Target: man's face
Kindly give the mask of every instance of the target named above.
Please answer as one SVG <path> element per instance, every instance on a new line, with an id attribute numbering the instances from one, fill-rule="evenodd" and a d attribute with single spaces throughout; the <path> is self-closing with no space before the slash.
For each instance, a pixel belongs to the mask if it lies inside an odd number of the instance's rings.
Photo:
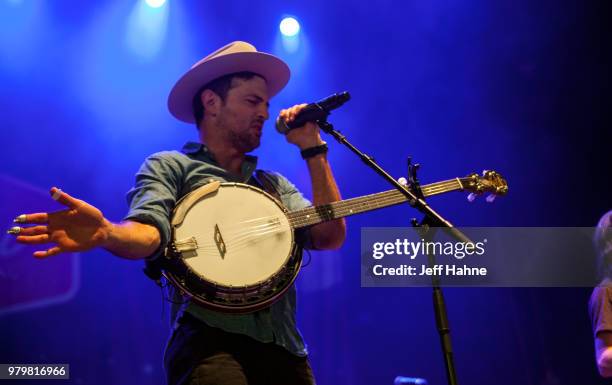
<path id="1" fill-rule="evenodd" d="M 229 90 L 225 99 L 221 106 L 218 116 L 218 125 L 226 134 L 228 139 L 235 149 L 244 153 L 250 152 L 259 146 L 264 122 L 269 117 L 268 110 L 269 105 L 268 100 L 268 92 L 266 83 L 263 78 L 257 76 L 247 80 L 236 78 L 232 79 L 232 86 Z"/>

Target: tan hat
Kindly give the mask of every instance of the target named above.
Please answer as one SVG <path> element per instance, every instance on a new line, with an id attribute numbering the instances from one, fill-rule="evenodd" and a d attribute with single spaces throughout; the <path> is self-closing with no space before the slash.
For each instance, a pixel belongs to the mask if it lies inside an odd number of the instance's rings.
<path id="1" fill-rule="evenodd" d="M 278 57 L 262 52 L 258 52 L 254 46 L 248 43 L 240 41 L 235 41 L 217 50 L 194 64 L 175 84 L 168 97 L 168 107 L 171 114 L 181 121 L 191 123 L 195 122 L 192 104 L 193 97 L 199 89 L 211 81 L 228 74 L 247 71 L 255 73 L 263 77 L 266 81 L 270 98 L 277 94 L 288 82 L 290 75 L 290 70 L 287 64 Z"/>

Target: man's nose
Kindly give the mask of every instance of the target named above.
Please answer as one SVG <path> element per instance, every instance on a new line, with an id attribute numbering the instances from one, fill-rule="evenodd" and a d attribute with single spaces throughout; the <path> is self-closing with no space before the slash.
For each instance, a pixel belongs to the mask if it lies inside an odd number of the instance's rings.
<path id="1" fill-rule="evenodd" d="M 267 107 L 259 113 L 259 116 L 264 120 L 268 120 L 268 119 L 270 116 L 270 110 L 269 112 Z"/>
<path id="2" fill-rule="evenodd" d="M 259 117 L 264 120 L 264 121 L 269 119 L 269 111 L 267 106 L 266 106 L 259 110 L 258 117 Z"/>

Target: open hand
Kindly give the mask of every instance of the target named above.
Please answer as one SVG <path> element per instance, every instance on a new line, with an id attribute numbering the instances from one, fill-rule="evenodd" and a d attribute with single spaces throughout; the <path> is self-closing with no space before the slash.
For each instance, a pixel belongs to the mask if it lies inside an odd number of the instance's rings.
<path id="1" fill-rule="evenodd" d="M 16 235 L 16 242 L 31 245 L 53 244 L 50 248 L 34 252 L 34 257 L 41 258 L 52 256 L 64 252 L 86 251 L 102 245 L 109 235 L 111 224 L 104 217 L 101 211 L 95 207 L 81 200 L 74 198 L 54 186 L 50 191 L 51 195 L 60 203 L 67 207 L 67 209 L 50 213 L 37 213 L 20 215 L 14 221 L 19 224 L 31 224 L 35 226 L 27 227 L 14 227 L 8 232 Z"/>

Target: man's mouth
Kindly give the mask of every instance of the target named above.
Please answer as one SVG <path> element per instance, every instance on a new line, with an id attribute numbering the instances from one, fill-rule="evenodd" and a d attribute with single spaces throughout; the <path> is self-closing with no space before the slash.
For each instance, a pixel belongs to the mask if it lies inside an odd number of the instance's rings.
<path id="1" fill-rule="evenodd" d="M 261 123 L 255 123 L 250 126 L 255 129 L 258 136 L 261 136 L 262 134 L 263 128 L 263 124 Z"/>

